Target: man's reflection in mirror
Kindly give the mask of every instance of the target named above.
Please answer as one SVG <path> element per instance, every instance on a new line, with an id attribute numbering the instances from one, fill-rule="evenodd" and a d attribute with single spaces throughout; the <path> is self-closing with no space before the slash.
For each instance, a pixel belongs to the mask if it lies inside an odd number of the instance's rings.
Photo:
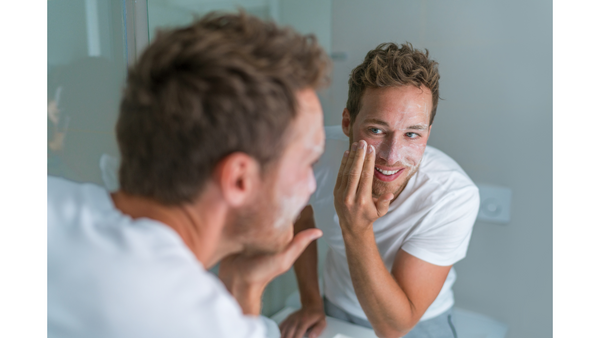
<path id="1" fill-rule="evenodd" d="M 48 175 L 62 176 L 75 181 L 101 183 L 101 176 L 99 165 L 100 157 L 104 154 L 117 155 L 117 149 L 114 134 L 114 128 L 122 79 L 119 76 L 114 64 L 109 59 L 98 57 L 86 57 L 64 66 L 58 66 L 51 70 L 48 77 L 48 104 L 47 113 L 48 135 Z"/>

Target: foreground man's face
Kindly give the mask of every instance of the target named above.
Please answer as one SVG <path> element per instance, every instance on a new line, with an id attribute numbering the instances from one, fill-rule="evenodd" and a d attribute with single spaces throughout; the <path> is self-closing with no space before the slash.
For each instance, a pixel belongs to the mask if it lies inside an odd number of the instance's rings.
<path id="1" fill-rule="evenodd" d="M 362 105 L 353 124 L 349 125 L 349 116 L 345 111 L 343 120 L 344 131 L 350 138 L 350 144 L 360 140 L 364 140 L 370 145 L 374 145 L 376 152 L 376 159 L 373 183 L 373 196 L 378 197 L 388 193 L 393 193 L 396 198 L 419 167 L 430 132 L 429 120 L 432 104 L 432 95 L 430 90 L 424 86 L 420 88 L 410 85 L 399 87 L 375 88 L 367 88 L 362 97 Z"/>
<path id="2" fill-rule="evenodd" d="M 293 235 L 293 223 L 308 201 L 310 196 L 316 190 L 316 183 L 313 171 L 313 165 L 323 153 L 324 149 L 325 136 L 323 122 L 323 114 L 320 102 L 313 89 L 300 91 L 297 95 L 298 105 L 298 114 L 289 127 L 287 137 L 288 143 L 273 171 L 273 176 L 266 179 L 273 179 L 272 204 L 267 212 L 272 215 L 266 218 L 275 220 L 269 224 L 263 224 L 269 234 L 265 234 L 261 240 L 271 239 L 268 244 L 271 250 L 276 251 L 288 244 Z"/>

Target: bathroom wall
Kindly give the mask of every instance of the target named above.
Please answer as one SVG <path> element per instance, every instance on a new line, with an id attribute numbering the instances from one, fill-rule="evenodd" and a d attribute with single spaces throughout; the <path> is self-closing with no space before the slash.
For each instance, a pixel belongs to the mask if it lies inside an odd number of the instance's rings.
<path id="1" fill-rule="evenodd" d="M 455 159 L 476 183 L 485 183 L 509 187 L 513 193 L 511 223 L 500 225 L 478 221 L 475 225 L 467 258 L 456 264 L 458 279 L 454 288 L 457 306 L 488 315 L 509 324 L 508 337 L 552 337 L 552 52 L 552 2 L 539 0 L 467 1 L 332 0 L 332 52 L 346 52 L 347 60 L 335 62 L 332 89 L 332 116 L 325 116 L 326 124 L 339 124 L 347 96 L 347 79 L 351 69 L 361 62 L 366 52 L 382 42 L 411 42 L 416 48 L 427 48 L 432 58 L 440 62 L 440 101 L 429 144 L 441 149 Z"/>

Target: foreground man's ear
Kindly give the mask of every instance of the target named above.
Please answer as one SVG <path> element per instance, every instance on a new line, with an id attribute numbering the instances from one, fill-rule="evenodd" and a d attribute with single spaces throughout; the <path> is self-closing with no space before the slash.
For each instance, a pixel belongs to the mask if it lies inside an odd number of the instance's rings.
<path id="1" fill-rule="evenodd" d="M 346 108 L 344 108 L 343 114 L 342 125 L 342 129 L 344 133 L 346 136 L 350 137 L 351 121 L 349 110 Z"/>
<path id="2" fill-rule="evenodd" d="M 256 187 L 258 187 L 260 178 L 260 164 L 253 158 L 245 153 L 237 152 L 227 156 L 220 161 L 215 168 L 213 175 L 215 182 L 219 187 L 227 203 L 233 207 L 237 207 L 246 203 L 254 196 Z"/>

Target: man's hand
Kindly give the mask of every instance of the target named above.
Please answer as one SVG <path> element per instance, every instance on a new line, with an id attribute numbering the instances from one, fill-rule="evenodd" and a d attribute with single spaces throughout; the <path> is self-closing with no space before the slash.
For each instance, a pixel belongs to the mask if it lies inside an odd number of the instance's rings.
<path id="1" fill-rule="evenodd" d="M 269 282 L 289 269 L 297 258 L 312 241 L 320 237 L 322 234 L 321 230 L 313 228 L 298 233 L 292 240 L 285 249 L 278 253 L 274 254 L 265 254 L 249 256 L 242 253 L 231 255 L 225 258 L 220 262 L 219 273 L 219 277 L 241 306 L 245 314 L 260 315 L 260 299 L 265 288 Z"/>
<path id="2" fill-rule="evenodd" d="M 390 202 L 393 198 L 393 194 L 389 193 L 377 199 L 372 196 L 372 185 L 375 163 L 375 150 L 373 146 L 367 146 L 366 141 L 361 140 L 352 145 L 351 150 L 344 153 L 334 190 L 335 209 L 339 218 L 342 231 L 349 234 L 359 235 L 365 231 L 371 231 L 373 222 L 387 213 Z"/>
<path id="3" fill-rule="evenodd" d="M 322 303 L 320 306 L 308 307 L 310 308 L 304 307 L 288 316 L 280 325 L 281 334 L 281 338 L 302 338 L 308 331 L 308 338 L 315 338 L 319 336 L 326 326 L 326 321 L 324 309 Z"/>

